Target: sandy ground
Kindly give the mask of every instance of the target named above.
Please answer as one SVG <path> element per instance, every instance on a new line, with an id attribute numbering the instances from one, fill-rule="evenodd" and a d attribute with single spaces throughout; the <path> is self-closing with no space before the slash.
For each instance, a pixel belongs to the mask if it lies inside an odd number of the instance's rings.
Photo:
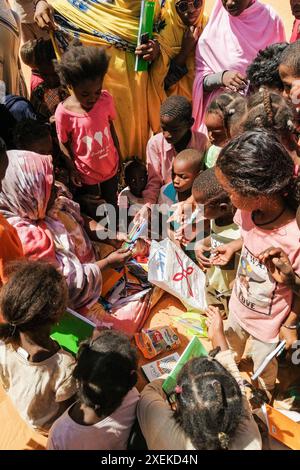
<path id="1" fill-rule="evenodd" d="M 290 33 L 292 28 L 293 18 L 291 14 L 290 5 L 290 4 L 289 0 L 260 0 L 262 4 L 263 3 L 271 5 L 278 13 L 284 21 L 287 37 L 288 38 L 290 37 Z M 206 9 L 207 13 L 210 13 L 215 2 L 215 0 L 206 0 Z"/>

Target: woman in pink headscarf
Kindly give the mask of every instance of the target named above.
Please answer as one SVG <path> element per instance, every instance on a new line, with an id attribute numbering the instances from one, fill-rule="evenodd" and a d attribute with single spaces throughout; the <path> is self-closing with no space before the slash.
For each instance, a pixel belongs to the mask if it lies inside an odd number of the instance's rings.
<path id="1" fill-rule="evenodd" d="M 9 162 L 4 179 L 2 181 L 2 191 L 0 195 L 0 212 L 16 230 L 22 244 L 24 255 L 28 258 L 53 262 L 65 277 L 69 288 L 69 296 L 70 306 L 83 312 L 89 307 L 96 302 L 100 295 L 102 282 L 101 270 L 105 268 L 124 264 L 129 255 L 125 252 L 117 251 L 97 262 L 92 244 L 83 226 L 78 204 L 56 192 L 54 184 L 52 160 L 51 155 L 42 155 L 27 151 L 13 150 L 7 152 Z"/>
<path id="2" fill-rule="evenodd" d="M 245 72 L 248 66 L 256 56 L 259 51 L 274 43 L 285 41 L 285 34 L 283 24 L 276 12 L 268 5 L 264 5 L 256 0 L 217 0 L 209 21 L 196 46 L 196 75 L 193 90 L 193 115 L 195 119 L 194 130 L 205 130 L 203 122 L 206 108 L 215 97 L 225 88 L 243 93 L 247 85 Z"/>

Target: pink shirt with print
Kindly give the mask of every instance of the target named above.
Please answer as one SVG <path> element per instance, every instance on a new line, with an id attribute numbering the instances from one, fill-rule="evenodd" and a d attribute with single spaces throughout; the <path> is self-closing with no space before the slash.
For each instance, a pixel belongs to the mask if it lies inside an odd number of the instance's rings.
<path id="1" fill-rule="evenodd" d="M 240 228 L 244 244 L 242 250 L 233 291 L 230 299 L 229 308 L 230 312 L 243 329 L 259 340 L 268 343 L 278 342 L 279 328 L 290 312 L 293 298 L 292 290 L 282 284 L 277 284 L 269 273 L 265 265 L 261 264 L 257 257 L 263 251 L 273 246 L 282 248 L 287 254 L 295 272 L 300 275 L 300 232 L 295 219 L 283 226 L 275 229 L 269 230 L 256 226 L 252 220 L 251 213 L 246 211 L 237 210 L 234 221 Z"/>
<path id="2" fill-rule="evenodd" d="M 118 168 L 118 154 L 111 135 L 110 128 L 110 121 L 115 120 L 116 114 L 112 96 L 106 91 L 102 90 L 100 98 L 91 110 L 82 114 L 69 111 L 65 108 L 64 103 L 60 103 L 55 114 L 57 134 L 60 142 L 64 144 L 71 139 L 71 144 L 76 168 L 80 172 L 83 184 L 92 185 L 106 181 L 116 175 Z"/>
<path id="3" fill-rule="evenodd" d="M 172 162 L 177 153 L 173 145 L 168 143 L 162 132 L 155 135 L 148 141 L 146 152 L 147 161 L 148 181 L 147 185 L 143 193 L 144 202 L 156 203 L 160 193 L 160 189 L 163 185 L 172 182 Z M 208 139 L 204 134 L 197 132 L 192 132 L 192 136 L 187 148 L 196 149 L 203 153 L 206 149 Z"/>

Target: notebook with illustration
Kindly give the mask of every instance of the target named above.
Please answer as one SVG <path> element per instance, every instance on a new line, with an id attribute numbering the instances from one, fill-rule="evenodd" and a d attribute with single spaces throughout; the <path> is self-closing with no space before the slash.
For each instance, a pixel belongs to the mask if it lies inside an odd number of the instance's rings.
<path id="1" fill-rule="evenodd" d="M 294 450 L 300 450 L 300 413 L 288 410 L 282 410 L 276 409 L 272 407 L 267 404 L 262 405 L 262 410 L 267 423 L 269 433 L 273 438 L 282 443 L 288 447 Z"/>
<path id="2" fill-rule="evenodd" d="M 195 357 L 204 357 L 208 355 L 206 350 L 200 340 L 197 336 L 193 336 L 185 349 L 181 355 L 177 363 L 164 382 L 162 387 L 166 394 L 169 395 L 173 392 L 176 386 L 177 382 L 177 377 L 180 371 L 185 364 L 191 359 Z"/>
<path id="3" fill-rule="evenodd" d="M 51 338 L 59 343 L 62 348 L 74 355 L 76 355 L 78 351 L 80 342 L 85 340 L 91 337 L 94 329 L 96 325 L 91 321 L 73 310 L 68 308 L 62 317 L 58 324 L 54 325 L 51 334 Z"/>
<path id="4" fill-rule="evenodd" d="M 172 353 L 158 360 L 153 361 L 142 366 L 141 368 L 147 379 L 150 382 L 159 378 L 163 375 L 171 372 L 178 361 L 180 357 L 178 353 Z"/>

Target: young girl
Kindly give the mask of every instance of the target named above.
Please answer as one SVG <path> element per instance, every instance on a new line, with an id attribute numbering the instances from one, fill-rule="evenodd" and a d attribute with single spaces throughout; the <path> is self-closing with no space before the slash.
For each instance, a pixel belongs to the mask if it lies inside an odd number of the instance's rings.
<path id="1" fill-rule="evenodd" d="M 278 285 L 260 260 L 259 255 L 271 246 L 277 246 L 289 253 L 289 258 L 296 273 L 300 273 L 300 253 L 299 240 L 300 232 L 295 219 L 295 214 L 298 203 L 293 188 L 295 184 L 293 162 L 289 155 L 274 134 L 261 130 L 246 133 L 230 142 L 221 152 L 216 163 L 216 175 L 220 183 L 229 194 L 233 205 L 238 209 L 233 220 L 240 226 L 243 242 L 243 246 L 237 275 L 229 304 L 229 317 L 226 332 L 230 347 L 235 351 L 237 363 L 242 358 L 248 337 L 252 338 L 252 356 L 255 370 L 259 367 L 267 355 L 276 347 L 279 337 L 284 338 L 288 331 L 289 317 L 294 315 L 292 307 L 293 296 L 292 291 L 288 286 Z M 277 362 L 274 357 L 259 377 L 259 386 L 270 393 L 274 388 L 277 375 Z"/>
<path id="2" fill-rule="evenodd" d="M 222 94 L 212 101 L 207 110 L 204 121 L 207 128 L 209 140 L 211 145 L 208 149 L 204 158 L 205 167 L 209 168 L 213 167 L 221 148 L 227 143 L 229 139 L 237 135 L 241 130 L 241 124 L 246 112 L 246 99 L 237 93 L 230 92 Z"/>
<path id="3" fill-rule="evenodd" d="M 299 86 L 298 82 L 300 78 L 300 42 L 296 41 L 295 43 L 289 44 L 283 52 L 280 59 L 279 70 L 280 77 L 283 84 L 284 89 L 283 96 L 291 99 L 291 90 L 294 82 L 297 82 L 298 88 Z M 296 105 L 300 105 L 298 100 L 296 102 L 292 102 Z"/>
<path id="4" fill-rule="evenodd" d="M 288 45 L 287 41 L 280 43 L 273 44 L 262 50 L 258 53 L 256 57 L 247 69 L 247 77 L 250 82 L 250 88 L 255 92 L 259 90 L 263 85 L 273 91 L 282 93 L 283 89 L 283 85 L 279 73 L 279 65 L 282 54 Z"/>
<path id="5" fill-rule="evenodd" d="M 145 164 L 138 157 L 134 157 L 128 161 L 124 165 L 124 178 L 126 186 L 119 194 L 119 205 L 128 208 L 133 205 L 139 205 L 144 203 L 142 194 L 147 184 L 148 178 L 147 170 Z"/>
<path id="6" fill-rule="evenodd" d="M 294 107 L 280 95 L 274 92 L 270 92 L 268 88 L 262 87 L 258 92 L 250 96 L 247 105 L 247 116 L 242 126 L 247 130 L 251 130 L 255 128 L 261 128 L 268 129 L 275 132 L 293 160 L 296 167 L 295 174 L 298 174 L 298 168 L 300 163 L 298 142 L 299 134 L 297 130 L 297 117 Z"/>
<path id="7" fill-rule="evenodd" d="M 252 450 L 260 450 L 262 445 L 259 430 L 253 418 L 240 375 L 224 335 L 222 319 L 217 308 L 211 306 L 207 311 L 209 327 L 208 333 L 214 348 L 218 348 L 219 352 L 214 356 L 195 358 L 186 363 L 183 367 L 177 379 L 177 385 L 175 389 L 176 411 L 173 412 L 162 389 L 163 379 L 157 379 L 146 386 L 142 392 L 137 412 L 140 426 L 149 450 Z"/>
<path id="8" fill-rule="evenodd" d="M 78 361 L 73 374 L 77 382 L 77 391 L 78 401 L 73 405 L 54 423 L 49 434 L 48 449 L 53 450 L 125 450 L 131 429 L 136 417 L 136 406 L 139 399 L 139 393 L 134 386 L 137 380 L 137 361 L 136 352 L 131 346 L 127 337 L 120 332 L 107 330 L 101 332 L 97 338 L 93 341 L 82 343 L 78 355 Z"/>
<path id="9" fill-rule="evenodd" d="M 67 300 L 67 287 L 63 278 L 51 264 L 29 261 L 16 264 L 6 284 L 2 287 L 0 305 L 1 313 L 5 322 L 0 324 L 0 337 L 2 341 L 0 345 L 0 379 L 3 387 L 8 394 L 24 420 L 31 426 L 40 431 L 47 432 L 54 421 L 71 403 L 76 390 L 72 373 L 75 363 L 74 358 L 68 353 L 61 349 L 57 343 L 50 338 L 51 328 L 60 318 L 66 308 Z"/>
<path id="10" fill-rule="evenodd" d="M 59 105 L 55 114 L 57 133 L 64 152 L 73 170 L 73 181 L 78 186 L 83 185 L 78 190 L 78 195 L 90 195 L 99 196 L 99 184 L 101 188 L 102 196 L 107 203 L 117 206 L 118 172 L 120 154 L 118 142 L 113 123 L 116 114 L 112 97 L 108 92 L 102 89 L 103 80 L 108 68 L 109 60 L 104 49 L 95 47 L 86 47 L 79 44 L 72 44 L 56 66 L 62 83 L 72 91 L 72 95 Z"/>

